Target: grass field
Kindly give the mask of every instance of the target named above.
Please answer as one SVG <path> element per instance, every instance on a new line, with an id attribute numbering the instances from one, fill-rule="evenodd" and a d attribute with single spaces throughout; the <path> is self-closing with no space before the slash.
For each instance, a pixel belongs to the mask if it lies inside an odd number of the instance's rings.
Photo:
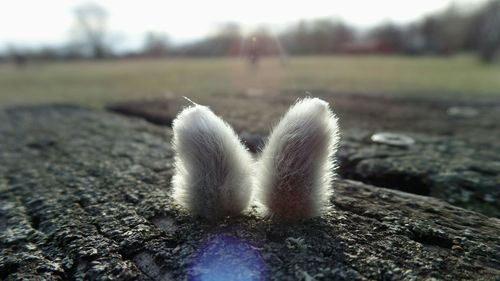
<path id="1" fill-rule="evenodd" d="M 447 58 L 423 57 L 425 58 L 371 56 L 365 57 L 334 56 L 328 57 L 299 57 L 291 58 L 287 66 L 282 66 L 277 59 L 268 59 L 261 62 L 258 69 L 252 69 L 245 60 L 229 59 L 151 59 L 93 62 L 68 62 L 28 64 L 27 68 L 19 69 L 9 64 L 0 64 L 0 105 L 5 105 L 62 102 L 99 106 L 108 102 L 162 96 L 183 95 L 196 98 L 201 95 L 241 93 L 250 89 L 271 93 L 287 90 L 301 90 L 305 91 L 326 90 L 334 92 L 373 93 L 401 95 L 441 96 L 450 97 L 500 97 L 500 65 L 486 66 L 479 63 L 475 57 L 463 55 Z"/>

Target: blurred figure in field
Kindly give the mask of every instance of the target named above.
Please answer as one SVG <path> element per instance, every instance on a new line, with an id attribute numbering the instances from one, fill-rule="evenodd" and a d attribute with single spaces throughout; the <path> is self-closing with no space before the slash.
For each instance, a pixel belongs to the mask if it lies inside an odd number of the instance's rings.
<path id="1" fill-rule="evenodd" d="M 250 46 L 248 49 L 248 59 L 250 63 L 253 68 L 258 68 L 258 64 L 260 59 L 261 54 L 259 46 L 257 43 L 257 39 L 255 36 L 251 38 Z"/>

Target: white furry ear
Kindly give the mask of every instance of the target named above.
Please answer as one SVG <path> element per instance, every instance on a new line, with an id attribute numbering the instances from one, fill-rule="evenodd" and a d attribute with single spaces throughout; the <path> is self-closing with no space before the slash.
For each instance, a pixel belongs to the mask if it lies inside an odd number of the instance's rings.
<path id="1" fill-rule="evenodd" d="M 337 119 L 329 108 L 328 103 L 318 98 L 306 98 L 293 105 L 272 132 L 259 160 L 257 176 L 258 197 L 262 204 L 266 206 L 270 215 L 291 220 L 315 217 L 328 207 L 328 200 L 331 193 L 331 183 L 333 175 L 334 161 L 333 157 L 339 141 Z"/>
<path id="2" fill-rule="evenodd" d="M 252 192 L 252 174 L 253 161 L 250 154 L 242 144 L 231 127 L 218 117 L 207 107 L 198 104 L 183 110 L 173 122 L 173 147 L 176 152 L 175 167 L 175 174 L 173 178 L 174 199 L 187 208 L 194 214 L 210 219 L 219 219 L 229 215 L 235 215 L 240 213 L 248 206 Z"/>

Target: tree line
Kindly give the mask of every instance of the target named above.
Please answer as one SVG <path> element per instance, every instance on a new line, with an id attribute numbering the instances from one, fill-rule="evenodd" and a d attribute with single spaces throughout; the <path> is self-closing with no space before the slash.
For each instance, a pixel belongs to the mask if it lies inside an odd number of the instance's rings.
<path id="1" fill-rule="evenodd" d="M 65 59 L 133 57 L 196 56 L 238 56 L 297 55 L 345 53 L 360 54 L 394 54 L 417 55 L 427 54 L 438 55 L 449 55 L 464 51 L 475 52 L 483 62 L 493 62 L 500 50 L 500 0 L 491 0 L 478 8 L 466 10 L 454 5 L 441 12 L 426 16 L 421 20 L 403 25 L 387 22 L 366 30 L 360 30 L 347 23 L 331 19 L 320 19 L 296 22 L 278 33 L 274 33 L 264 27 L 245 34 L 237 24 L 229 23 L 222 26 L 213 34 L 195 42 L 178 45 L 171 44 L 166 34 L 151 32 L 145 35 L 143 46 L 140 50 L 118 54 L 113 47 L 115 40 L 106 27 L 107 14 L 105 10 L 95 4 L 83 5 L 75 11 L 75 25 L 70 43 L 63 47 L 53 48 L 48 47 L 29 51 L 12 48 L 7 52 L 9 57 L 21 63 L 25 59 Z"/>
<path id="2" fill-rule="evenodd" d="M 493 0 L 479 8 L 467 11 L 453 5 L 444 11 L 425 17 L 419 21 L 404 25 L 399 25 L 387 22 L 366 30 L 359 30 L 346 23 L 330 19 L 321 19 L 297 22 L 276 35 L 263 28 L 244 36 L 236 24 L 229 24 L 223 27 L 214 35 L 194 43 L 178 47 L 170 47 L 166 45 L 164 49 L 169 49 L 171 55 L 206 56 L 238 55 L 251 48 L 257 48 L 262 55 L 275 55 L 283 52 L 294 55 L 349 53 L 359 54 L 370 53 L 379 53 L 417 55 L 425 54 L 440 55 L 449 55 L 464 51 L 476 52 L 483 61 L 490 62 L 494 59 L 500 48 L 500 0 Z"/>

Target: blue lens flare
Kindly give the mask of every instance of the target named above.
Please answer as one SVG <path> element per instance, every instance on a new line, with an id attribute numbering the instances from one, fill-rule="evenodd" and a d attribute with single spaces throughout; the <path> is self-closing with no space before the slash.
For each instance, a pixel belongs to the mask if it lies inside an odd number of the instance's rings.
<path id="1" fill-rule="evenodd" d="M 222 281 L 226 280 L 235 281 L 250 281 L 265 280 L 266 267 L 259 252 L 249 244 L 237 238 L 226 235 L 218 235 L 203 244 L 194 260 L 191 268 L 188 273 L 188 280 L 193 281 Z"/>

